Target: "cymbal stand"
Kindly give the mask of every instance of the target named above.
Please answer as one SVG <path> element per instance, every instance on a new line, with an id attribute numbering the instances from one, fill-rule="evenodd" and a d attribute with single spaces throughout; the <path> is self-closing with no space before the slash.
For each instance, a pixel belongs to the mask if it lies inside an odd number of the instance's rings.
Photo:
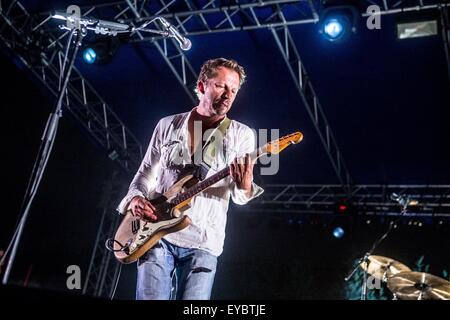
<path id="1" fill-rule="evenodd" d="M 391 196 L 391 199 L 398 202 L 402 207 L 402 209 L 399 218 L 394 221 L 391 221 L 387 230 L 381 237 L 376 240 L 369 251 L 364 254 L 364 256 L 359 259 L 357 264 L 347 277 L 343 278 L 347 282 L 352 278 L 359 266 L 363 264 L 365 266 L 363 274 L 363 279 L 361 293 L 361 300 L 367 300 L 367 289 L 368 269 L 370 261 L 369 258 L 380 244 L 389 234 L 396 225 L 397 222 L 404 216 L 407 211 L 408 205 L 412 202 L 409 197 L 407 197 L 393 193 Z"/>

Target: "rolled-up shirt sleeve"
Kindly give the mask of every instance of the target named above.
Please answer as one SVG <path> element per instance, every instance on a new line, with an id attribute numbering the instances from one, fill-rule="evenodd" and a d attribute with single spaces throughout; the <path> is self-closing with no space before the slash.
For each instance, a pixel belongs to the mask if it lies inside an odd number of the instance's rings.
<path id="1" fill-rule="evenodd" d="M 244 190 L 238 188 L 235 182 L 231 182 L 230 187 L 230 191 L 233 202 L 239 205 L 245 205 L 251 200 L 261 195 L 265 190 L 253 182 L 252 183 L 251 193 L 249 198 Z M 239 142 L 240 140 L 239 148 L 237 153 L 238 157 L 243 157 L 247 153 L 253 152 L 256 148 L 256 141 L 254 132 L 248 127 L 239 135 Z"/>
<path id="2" fill-rule="evenodd" d="M 141 196 L 147 198 L 150 193 L 154 190 L 156 183 L 156 174 L 160 157 L 161 135 L 161 121 L 159 121 L 152 135 L 148 148 L 139 168 L 130 185 L 126 196 L 121 201 L 117 208 L 118 213 L 124 214 L 128 208 L 130 201 L 136 196 Z"/>

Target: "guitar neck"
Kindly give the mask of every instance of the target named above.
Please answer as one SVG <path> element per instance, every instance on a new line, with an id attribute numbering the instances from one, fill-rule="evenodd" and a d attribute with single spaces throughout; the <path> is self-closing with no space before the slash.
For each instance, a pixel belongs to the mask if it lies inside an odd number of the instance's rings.
<path id="1" fill-rule="evenodd" d="M 175 197 L 171 202 L 175 206 L 193 197 L 207 188 L 226 177 L 230 174 L 229 169 L 229 165 L 215 174 L 189 188 L 184 192 Z"/>
<path id="2" fill-rule="evenodd" d="M 221 180 L 230 175 L 230 164 L 223 169 L 213 175 L 189 188 L 184 192 L 176 197 L 170 202 L 175 206 L 193 197 L 207 188 Z M 260 156 L 262 155 L 262 151 L 260 147 L 250 154 L 250 156 L 253 162 Z"/>

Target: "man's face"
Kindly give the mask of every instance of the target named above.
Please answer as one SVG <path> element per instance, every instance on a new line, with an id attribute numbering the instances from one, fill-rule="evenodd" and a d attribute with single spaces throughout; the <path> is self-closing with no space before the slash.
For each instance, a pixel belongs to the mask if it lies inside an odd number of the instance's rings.
<path id="1" fill-rule="evenodd" d="M 236 71 L 223 67 L 221 67 L 216 70 L 216 76 L 205 81 L 198 85 L 202 86 L 204 91 L 201 101 L 208 110 L 211 116 L 224 115 L 230 110 L 239 89 L 240 80 L 239 75 Z"/>

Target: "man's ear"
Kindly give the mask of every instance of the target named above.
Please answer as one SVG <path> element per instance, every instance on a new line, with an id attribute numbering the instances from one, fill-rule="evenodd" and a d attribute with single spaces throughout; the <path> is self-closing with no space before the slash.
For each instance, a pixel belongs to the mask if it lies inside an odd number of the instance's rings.
<path id="1" fill-rule="evenodd" d="M 197 85 L 197 89 L 199 93 L 200 92 L 202 94 L 206 93 L 205 92 L 204 88 L 204 84 L 203 81 L 199 81 Z"/>

